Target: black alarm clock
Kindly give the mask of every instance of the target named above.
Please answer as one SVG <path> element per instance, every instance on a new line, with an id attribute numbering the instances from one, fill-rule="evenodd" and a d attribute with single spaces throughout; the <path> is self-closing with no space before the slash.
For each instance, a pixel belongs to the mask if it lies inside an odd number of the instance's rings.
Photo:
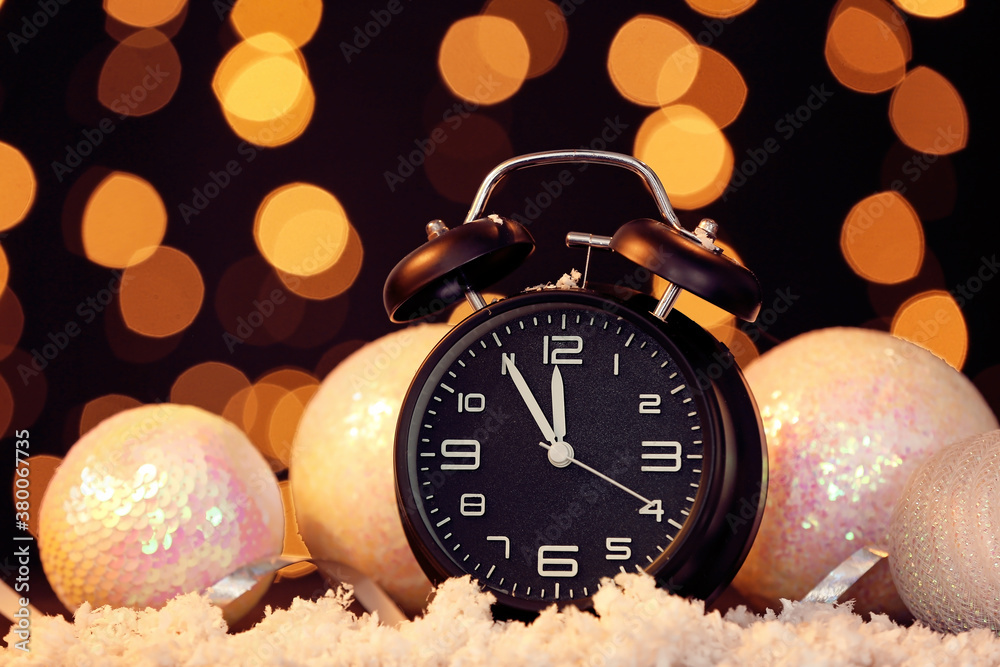
<path id="1" fill-rule="evenodd" d="M 405 397 L 398 420 L 394 453 L 396 494 L 405 534 L 419 563 L 433 582 L 467 574 L 496 597 L 495 616 L 524 619 L 553 604 L 588 608 L 601 582 L 622 572 L 649 573 L 664 589 L 711 601 L 735 576 L 756 535 L 765 503 L 767 472 L 765 439 L 756 405 L 734 357 L 722 343 L 671 306 L 684 288 L 746 320 L 755 319 L 761 303 L 760 286 L 750 270 L 728 258 L 714 242 L 718 226 L 704 219 L 693 233 L 680 225 L 661 183 L 649 167 L 628 155 L 596 151 L 570 150 L 528 154 L 500 164 L 484 180 L 464 224 L 449 229 L 439 220 L 427 225 L 429 241 L 401 260 L 387 277 L 383 300 L 392 321 L 409 322 L 464 295 L 475 311 L 446 334 L 421 365 Z M 663 220 L 641 219 L 627 222 L 610 237 L 570 231 L 566 243 L 591 250 L 613 251 L 669 282 L 660 296 L 588 285 L 586 280 L 559 288 L 533 289 L 487 304 L 479 292 L 512 272 L 536 247 L 529 232 L 517 222 L 495 215 L 483 216 L 486 201 L 496 184 L 513 170 L 567 161 L 621 166 L 640 175 L 656 201 Z"/>

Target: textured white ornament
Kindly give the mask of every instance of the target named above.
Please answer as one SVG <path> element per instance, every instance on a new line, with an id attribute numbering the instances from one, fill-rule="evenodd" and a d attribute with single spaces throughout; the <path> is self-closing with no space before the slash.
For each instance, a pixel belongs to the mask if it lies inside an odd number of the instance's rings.
<path id="1" fill-rule="evenodd" d="M 891 572 L 901 597 L 914 616 L 936 630 L 957 632 L 975 628 L 986 628 L 1000 632 L 1000 431 L 992 431 L 945 446 L 919 467 L 910 478 L 893 512 L 889 541 Z"/>
<path id="2" fill-rule="evenodd" d="M 374 579 L 405 610 L 413 614 L 423 607 L 431 586 L 408 546 L 398 514 L 394 483 L 393 450 L 396 423 L 405 393 L 424 358 L 450 328 L 443 324 L 429 324 L 401 329 L 364 346 L 342 362 L 327 376 L 305 410 L 293 442 L 289 474 L 299 531 L 312 556 L 344 563 Z"/>

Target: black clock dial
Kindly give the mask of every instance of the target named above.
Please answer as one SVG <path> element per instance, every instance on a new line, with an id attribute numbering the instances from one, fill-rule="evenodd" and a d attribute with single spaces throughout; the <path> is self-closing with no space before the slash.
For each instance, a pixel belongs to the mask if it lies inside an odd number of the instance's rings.
<path id="1" fill-rule="evenodd" d="M 578 294 L 522 295 L 481 311 L 455 329 L 432 353 L 410 390 L 401 416 L 397 450 L 397 486 L 408 532 L 422 559 L 433 561 L 440 575 L 470 574 L 500 597 L 524 608 L 583 601 L 596 591 L 601 579 L 623 571 L 657 571 L 679 553 L 701 514 L 716 478 L 713 443 L 717 428 L 714 399 L 703 391 L 690 366 L 671 340 L 648 318 L 605 299 Z"/>

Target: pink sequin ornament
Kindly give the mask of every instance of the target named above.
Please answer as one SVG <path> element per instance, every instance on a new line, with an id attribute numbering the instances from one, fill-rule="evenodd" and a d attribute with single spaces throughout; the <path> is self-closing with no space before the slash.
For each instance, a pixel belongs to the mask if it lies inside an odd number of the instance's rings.
<path id="1" fill-rule="evenodd" d="M 97 606 L 159 607 L 179 594 L 203 590 L 241 566 L 281 553 L 284 519 L 277 479 L 263 458 L 239 429 L 216 415 L 191 406 L 161 404 L 143 406 L 121 412 L 101 422 L 73 445 L 47 487 L 40 511 L 39 546 L 43 568 L 57 596 L 72 611 L 85 601 Z"/>
<path id="2" fill-rule="evenodd" d="M 430 324 L 398 330 L 362 347 L 338 365 L 323 381 L 319 390 L 307 406 L 293 441 L 289 475 L 299 532 L 313 557 L 344 563 L 374 579 L 406 612 L 417 613 L 423 608 L 431 586 L 408 546 L 398 514 L 394 483 L 393 450 L 396 423 L 405 393 L 424 358 L 451 327 L 443 324 Z"/>
<path id="3" fill-rule="evenodd" d="M 851 328 L 830 328 L 803 334 L 772 349 L 749 365 L 745 373 L 761 412 L 768 443 L 770 477 L 766 507 L 760 531 L 734 586 L 756 605 L 780 609 L 780 598 L 799 600 L 841 562 L 862 546 L 886 546 L 891 513 L 912 471 L 934 451 L 946 443 L 997 428 L 997 419 L 972 383 L 954 368 L 924 349 L 884 332 Z M 899 615 L 907 612 L 899 602 L 887 567 L 866 576 L 851 591 L 858 612 L 875 611 Z"/>
<path id="4" fill-rule="evenodd" d="M 893 513 L 889 541 L 889 557 L 893 578 L 903 600 L 916 617 L 937 631 L 960 632 L 976 628 L 987 628 L 995 633 L 1000 632 L 1000 431 L 992 431 L 945 446 L 913 472 Z"/>

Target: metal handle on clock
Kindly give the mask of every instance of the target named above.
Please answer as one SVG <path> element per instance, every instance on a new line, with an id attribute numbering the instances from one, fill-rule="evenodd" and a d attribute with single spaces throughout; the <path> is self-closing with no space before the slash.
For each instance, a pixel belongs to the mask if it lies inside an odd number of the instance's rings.
<path id="1" fill-rule="evenodd" d="M 692 232 L 682 227 L 678 218 L 672 207 L 665 189 L 653 170 L 649 166 L 632 156 L 611 152 L 581 149 L 579 150 L 555 150 L 527 154 L 510 159 L 498 165 L 486 176 L 475 197 L 465 220 L 466 223 L 481 218 L 488 198 L 499 182 L 511 172 L 529 167 L 565 163 L 593 163 L 621 167 L 639 175 L 655 200 L 662 218 L 675 230 L 686 238 L 700 244 L 700 239 Z"/>

